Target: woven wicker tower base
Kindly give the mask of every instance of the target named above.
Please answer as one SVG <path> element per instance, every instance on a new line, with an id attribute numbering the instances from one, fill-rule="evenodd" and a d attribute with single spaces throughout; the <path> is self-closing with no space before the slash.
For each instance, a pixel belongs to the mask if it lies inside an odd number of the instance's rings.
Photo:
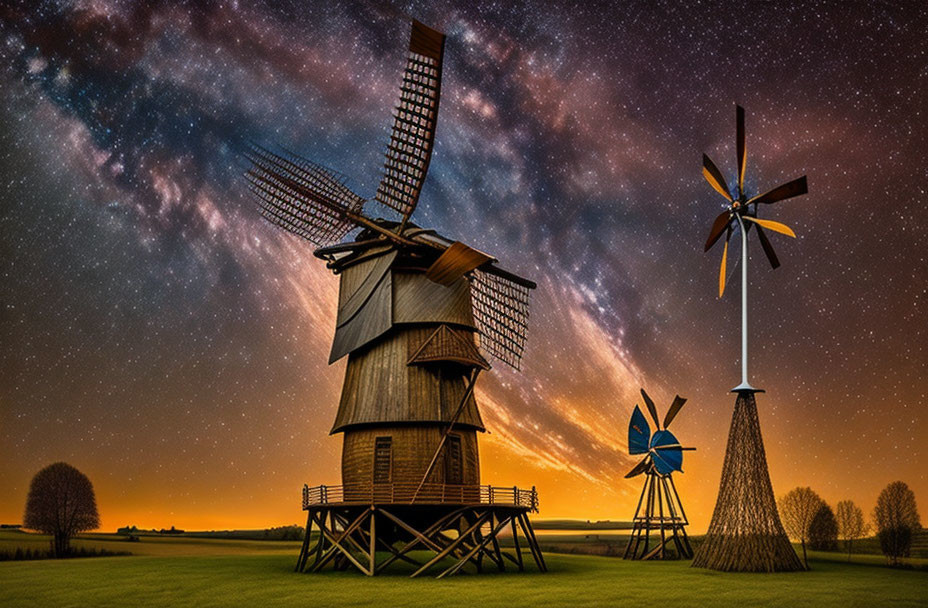
<path id="1" fill-rule="evenodd" d="M 769 475 L 754 393 L 745 390 L 738 394 L 731 425 L 716 507 L 705 539 L 697 551 L 692 565 L 715 570 L 757 572 L 794 571 L 804 569 L 785 532 L 779 517 Z"/>

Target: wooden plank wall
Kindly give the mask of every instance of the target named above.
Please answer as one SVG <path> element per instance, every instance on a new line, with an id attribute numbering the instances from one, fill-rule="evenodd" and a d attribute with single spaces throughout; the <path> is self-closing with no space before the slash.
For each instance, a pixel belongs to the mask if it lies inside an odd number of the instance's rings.
<path id="1" fill-rule="evenodd" d="M 343 444 L 342 471 L 342 484 L 366 486 L 372 484 L 373 476 L 375 442 L 377 437 L 388 436 L 392 437 L 392 482 L 400 484 L 419 484 L 439 444 L 443 429 L 437 426 L 425 427 L 392 427 L 368 428 L 346 431 Z M 475 430 L 462 430 L 453 432 L 461 438 L 463 461 L 464 485 L 478 485 L 480 481 L 478 444 Z M 445 483 L 445 469 L 443 461 L 439 461 L 428 479 L 429 483 Z"/>
<path id="2" fill-rule="evenodd" d="M 339 432 L 355 424 L 403 422 L 449 422 L 466 389 L 467 368 L 451 363 L 440 363 L 420 365 L 406 365 L 411 347 L 414 351 L 434 330 L 434 326 L 402 326 L 395 329 L 366 349 L 353 353 L 349 357 L 338 413 L 331 432 Z M 476 401 L 471 394 L 458 420 L 459 424 L 470 425 L 480 430 L 484 429 Z"/>

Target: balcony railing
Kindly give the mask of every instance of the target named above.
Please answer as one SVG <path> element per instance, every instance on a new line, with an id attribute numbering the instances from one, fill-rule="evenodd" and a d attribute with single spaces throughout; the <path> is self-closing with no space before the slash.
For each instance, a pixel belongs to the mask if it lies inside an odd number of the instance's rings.
<path id="1" fill-rule="evenodd" d="M 303 511 L 313 506 L 331 504 L 370 504 L 377 503 L 410 504 L 488 504 L 523 507 L 528 508 L 534 512 L 538 512 L 538 495 L 535 488 L 528 490 L 515 487 L 504 487 L 485 485 L 467 485 L 425 484 L 420 487 L 417 483 L 389 483 L 363 486 L 329 486 L 323 485 L 311 487 L 304 485 L 303 492 Z"/>

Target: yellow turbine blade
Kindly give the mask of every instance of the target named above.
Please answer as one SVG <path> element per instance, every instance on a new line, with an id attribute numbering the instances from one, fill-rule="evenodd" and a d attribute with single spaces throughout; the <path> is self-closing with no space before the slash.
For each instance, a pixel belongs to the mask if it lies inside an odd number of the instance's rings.
<path id="1" fill-rule="evenodd" d="M 744 177 L 746 169 L 746 145 L 742 144 L 744 145 L 742 155 L 740 159 L 739 174 L 739 193 L 743 193 L 743 189 Z"/>
<path id="2" fill-rule="evenodd" d="M 759 225 L 772 231 L 780 233 L 796 239 L 796 235 L 793 230 L 786 225 L 775 221 L 758 219 L 745 215 L 744 214 L 743 219 L 759 224 Z"/>
<path id="3" fill-rule="evenodd" d="M 719 280 L 719 298 L 722 297 L 725 289 L 726 281 L 726 277 L 727 257 L 729 241 L 726 237 L 720 269 Z"/>
<path id="4" fill-rule="evenodd" d="M 727 200 L 731 201 L 732 198 L 726 187 L 724 187 L 706 167 L 703 167 L 702 173 L 709 184 Z"/>

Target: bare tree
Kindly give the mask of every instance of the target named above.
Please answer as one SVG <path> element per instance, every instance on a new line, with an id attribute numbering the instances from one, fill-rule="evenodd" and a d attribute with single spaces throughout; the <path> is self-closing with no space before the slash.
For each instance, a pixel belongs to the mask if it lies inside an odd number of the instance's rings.
<path id="1" fill-rule="evenodd" d="M 844 541 L 848 554 L 848 562 L 851 558 L 852 548 L 853 541 L 864 537 L 870 532 L 870 526 L 865 522 L 862 510 L 851 499 L 838 502 L 836 510 L 836 517 L 839 537 Z"/>
<path id="2" fill-rule="evenodd" d="M 816 514 L 824 501 L 809 487 L 797 487 L 784 496 L 780 498 L 778 506 L 783 525 L 788 535 L 792 538 L 800 541 L 802 547 L 804 566 L 808 569 L 806 542 L 809 537 L 810 526 Z"/>
<path id="3" fill-rule="evenodd" d="M 882 552 L 889 558 L 892 565 L 898 565 L 900 557 L 905 557 L 909 555 L 913 535 L 919 531 L 921 526 L 914 494 L 910 488 L 903 481 L 896 481 L 889 484 L 879 495 L 873 515 L 875 521 Z"/>
<path id="4" fill-rule="evenodd" d="M 70 551 L 70 538 L 77 532 L 99 528 L 99 518 L 92 484 L 85 475 L 67 463 L 57 462 L 42 469 L 33 477 L 28 495 L 24 518 L 25 527 L 43 532 L 52 536 L 51 546 L 52 554 L 56 557 L 62 557 Z"/>

